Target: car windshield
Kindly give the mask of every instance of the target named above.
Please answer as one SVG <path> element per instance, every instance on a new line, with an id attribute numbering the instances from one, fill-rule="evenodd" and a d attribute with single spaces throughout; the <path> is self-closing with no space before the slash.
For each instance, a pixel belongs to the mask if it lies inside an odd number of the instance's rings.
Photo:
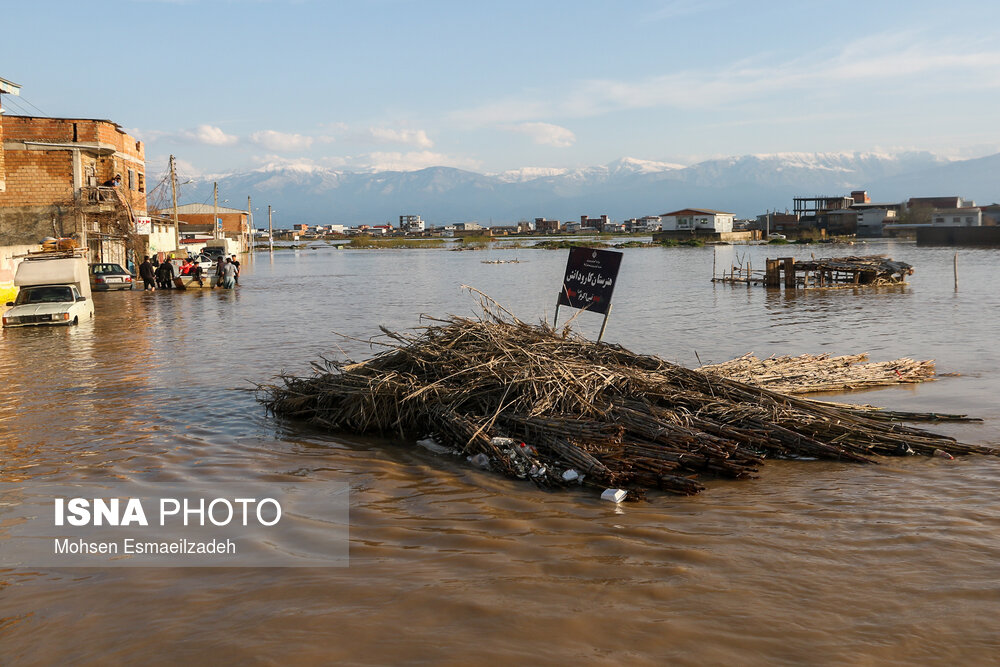
<path id="1" fill-rule="evenodd" d="M 22 288 L 17 297 L 16 305 L 48 303 L 71 302 L 75 301 L 71 288 L 67 286 L 46 286 L 42 287 L 36 287 Z"/>
<path id="2" fill-rule="evenodd" d="M 119 264 L 96 264 L 91 267 L 94 274 L 123 274 L 127 273 Z"/>

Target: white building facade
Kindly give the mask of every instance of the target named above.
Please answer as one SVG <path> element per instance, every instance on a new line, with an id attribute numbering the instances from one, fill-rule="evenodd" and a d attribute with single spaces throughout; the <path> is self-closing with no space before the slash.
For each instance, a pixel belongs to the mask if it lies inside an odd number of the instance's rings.
<path id="1" fill-rule="evenodd" d="M 663 231 L 679 231 L 729 233 L 733 231 L 735 214 L 731 213 L 707 209 L 684 209 L 664 214 L 660 216 Z"/>

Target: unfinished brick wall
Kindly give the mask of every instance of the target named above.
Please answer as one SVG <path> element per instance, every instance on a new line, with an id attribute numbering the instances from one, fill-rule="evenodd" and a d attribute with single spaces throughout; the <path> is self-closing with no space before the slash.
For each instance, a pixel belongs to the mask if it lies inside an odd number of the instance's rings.
<path id="1" fill-rule="evenodd" d="M 124 188 L 128 190 L 128 171 L 133 170 L 135 177 L 135 189 L 129 191 L 133 208 L 138 212 L 145 213 L 146 209 L 145 187 L 140 191 L 138 187 L 141 175 L 145 186 L 144 145 L 120 129 L 116 124 L 106 120 L 59 118 L 44 118 L 24 116 L 2 116 L 3 140 L 7 143 L 6 154 L 8 163 L 12 152 L 21 152 L 11 146 L 17 142 L 37 142 L 59 144 L 61 149 L 71 155 L 74 145 L 81 144 L 81 150 L 85 152 L 84 161 L 94 165 L 97 186 L 118 174 L 122 175 Z M 96 152 L 88 150 L 88 146 L 100 145 L 101 149 L 113 149 L 115 154 L 97 156 Z M 83 187 L 88 185 L 84 173 L 81 178 Z M 16 200 L 10 200 L 5 205 L 17 205 Z M 68 175 L 72 183 L 72 169 Z"/>
<path id="2" fill-rule="evenodd" d="M 120 173 L 123 178 L 121 192 L 127 196 L 136 215 L 146 214 L 146 192 L 138 190 L 140 182 L 145 183 L 144 146 L 111 122 L 91 119 L 42 118 L 3 115 L 0 119 L 0 144 L 3 148 L 2 173 L 6 186 L 0 193 L 0 245 L 34 243 L 47 236 L 69 236 L 80 233 L 80 205 L 87 203 L 86 195 L 76 190 L 76 186 L 99 185 Z M 134 173 L 134 189 L 129 189 L 129 169 Z M 77 154 L 79 173 L 74 172 L 74 161 Z"/>

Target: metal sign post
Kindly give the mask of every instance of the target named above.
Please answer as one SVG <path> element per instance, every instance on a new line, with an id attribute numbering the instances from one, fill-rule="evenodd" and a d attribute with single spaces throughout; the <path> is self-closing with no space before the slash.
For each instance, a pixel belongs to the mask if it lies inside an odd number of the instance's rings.
<path id="1" fill-rule="evenodd" d="M 553 327 L 557 325 L 560 306 L 564 305 L 603 314 L 604 318 L 598 339 L 598 343 L 602 340 L 611 310 L 611 299 L 621 262 L 622 252 L 584 248 L 572 248 L 570 252 L 562 287 L 557 302 Z"/>

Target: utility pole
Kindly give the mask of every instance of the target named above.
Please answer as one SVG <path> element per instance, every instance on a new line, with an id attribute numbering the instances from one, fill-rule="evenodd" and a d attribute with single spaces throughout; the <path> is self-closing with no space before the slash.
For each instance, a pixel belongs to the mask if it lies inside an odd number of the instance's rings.
<path id="1" fill-rule="evenodd" d="M 252 254 L 254 250 L 255 239 L 252 210 L 251 205 L 251 198 L 248 194 L 248 203 L 247 207 L 248 219 L 248 224 L 247 234 L 248 238 L 247 243 L 247 251 Z"/>
<path id="2" fill-rule="evenodd" d="M 177 187 L 175 161 L 174 155 L 170 155 L 169 161 L 173 209 L 173 220 L 175 232 L 175 250 L 180 251 L 179 226 L 177 207 Z"/>
<path id="3" fill-rule="evenodd" d="M 268 205 L 268 218 L 269 240 L 269 252 L 273 254 L 273 238 L 272 215 L 272 209 L 271 205 Z"/>
<path id="4" fill-rule="evenodd" d="M 219 239 L 220 235 L 219 234 L 218 209 L 218 186 L 217 182 L 214 182 L 214 204 L 213 227 L 213 235 L 215 239 Z"/>

